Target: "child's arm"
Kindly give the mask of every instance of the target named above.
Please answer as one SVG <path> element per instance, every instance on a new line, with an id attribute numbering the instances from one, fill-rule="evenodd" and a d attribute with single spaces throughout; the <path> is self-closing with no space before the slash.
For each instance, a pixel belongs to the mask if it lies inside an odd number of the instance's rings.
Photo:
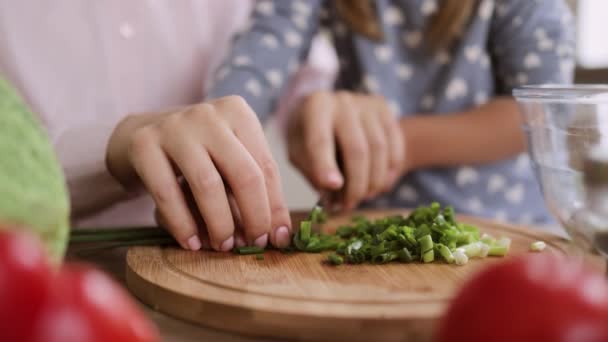
<path id="1" fill-rule="evenodd" d="M 496 8 L 493 16 L 488 46 L 491 53 L 497 88 L 497 95 L 484 105 L 451 115 L 423 115 L 401 119 L 401 126 L 406 142 L 406 158 L 409 162 L 408 169 L 461 164 L 471 164 L 491 162 L 509 158 L 525 150 L 525 137 L 522 130 L 523 121 L 516 103 L 511 94 L 514 87 L 525 84 L 568 83 L 573 79 L 574 53 L 574 41 L 571 16 L 566 4 L 562 0 L 544 1 L 512 0 L 514 1 L 496 1 Z"/>
<path id="2" fill-rule="evenodd" d="M 406 166 L 408 170 L 430 167 L 490 162 L 508 158 L 525 150 L 525 138 L 521 128 L 522 120 L 515 102 L 512 98 L 503 97 L 494 99 L 485 104 L 465 112 L 448 115 L 428 115 L 407 117 L 401 120 L 401 128 L 405 137 L 406 155 Z"/>
<path id="3" fill-rule="evenodd" d="M 236 94 L 242 96 L 253 109 L 261 120 L 266 118 L 275 108 L 279 97 L 283 94 L 289 79 L 308 55 L 313 38 L 317 31 L 319 23 L 320 0 L 304 1 L 262 0 L 258 2 L 250 20 L 250 26 L 242 33 L 237 36 L 230 52 L 222 66 L 218 68 L 216 76 L 207 94 L 207 99 L 211 99 Z"/>

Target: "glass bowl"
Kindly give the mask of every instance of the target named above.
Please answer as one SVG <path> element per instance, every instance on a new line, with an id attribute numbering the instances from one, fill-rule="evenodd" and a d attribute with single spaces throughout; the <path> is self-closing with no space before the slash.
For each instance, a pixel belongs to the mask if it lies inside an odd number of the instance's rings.
<path id="1" fill-rule="evenodd" d="M 536 176 L 540 184 L 547 207 L 558 221 L 562 224 L 575 243 L 581 248 L 587 250 L 594 247 L 598 231 L 603 231 L 607 226 L 590 210 L 588 200 L 589 189 L 584 176 L 585 164 L 591 152 L 599 148 L 608 151 L 608 85 L 530 85 L 517 88 L 513 93 L 518 103 L 524 118 L 524 130 L 527 136 L 528 148 Z"/>

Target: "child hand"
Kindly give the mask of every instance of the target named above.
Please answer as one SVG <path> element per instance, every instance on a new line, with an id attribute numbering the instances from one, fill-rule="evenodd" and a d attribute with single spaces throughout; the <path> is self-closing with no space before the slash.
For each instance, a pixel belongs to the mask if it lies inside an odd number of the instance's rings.
<path id="1" fill-rule="evenodd" d="M 403 172 L 404 148 L 403 138 L 397 121 L 392 115 L 386 101 L 381 96 L 342 92 L 316 92 L 305 99 L 300 107 L 292 113 L 288 126 L 288 147 L 290 160 L 318 190 L 326 190 L 333 191 L 342 189 L 345 209 L 353 209 L 364 199 L 375 197 L 391 188 Z M 338 167 L 336 153 L 339 147 L 344 170 Z"/>

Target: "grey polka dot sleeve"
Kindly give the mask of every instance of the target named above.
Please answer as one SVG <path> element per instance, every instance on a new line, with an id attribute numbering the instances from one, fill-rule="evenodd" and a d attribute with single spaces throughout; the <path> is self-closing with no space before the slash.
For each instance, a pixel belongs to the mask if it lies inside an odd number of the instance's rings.
<path id="1" fill-rule="evenodd" d="M 496 69 L 497 93 L 510 95 L 514 87 L 524 84 L 559 83 L 568 83 L 572 82 L 574 63 L 574 36 L 572 28 L 573 22 L 571 13 L 563 1 L 551 0 L 497 0 L 494 19 L 490 28 L 492 39 L 489 47 Z"/>
<path id="2" fill-rule="evenodd" d="M 280 95 L 291 72 L 308 53 L 313 35 L 321 28 L 333 42 L 340 62 L 335 88 L 379 94 L 386 98 L 394 112 L 401 117 L 441 115 L 465 111 L 488 102 L 498 95 L 511 95 L 511 89 L 522 84 L 545 83 L 571 83 L 573 72 L 574 38 L 572 17 L 565 0 L 477 0 L 467 25 L 460 36 L 449 46 L 431 55 L 425 47 L 424 34 L 432 17 L 445 2 L 458 0 L 374 0 L 375 5 L 385 36 L 382 42 L 372 41 L 353 32 L 338 15 L 335 1 L 313 0 L 266 0 L 258 2 L 252 18 L 252 26 L 236 39 L 232 52 L 218 73 L 216 82 L 209 94 L 210 98 L 233 94 L 243 95 L 262 120 L 273 110 L 275 101 Z M 546 223 L 552 220 L 546 209 L 528 157 L 524 154 L 509 159 L 488 163 L 414 170 L 403 176 L 391 191 L 362 205 L 366 207 L 414 207 L 436 201 L 454 206 L 457 212 L 525 223 Z"/>
<path id="3" fill-rule="evenodd" d="M 212 85 L 207 95 L 208 99 L 234 94 L 242 95 L 262 120 L 273 111 L 275 103 L 285 88 L 288 80 L 308 54 L 312 40 L 318 29 L 320 0 L 304 1 L 265 0 L 257 2 L 248 26 L 243 33 L 236 36 L 230 54 L 216 74 Z"/>

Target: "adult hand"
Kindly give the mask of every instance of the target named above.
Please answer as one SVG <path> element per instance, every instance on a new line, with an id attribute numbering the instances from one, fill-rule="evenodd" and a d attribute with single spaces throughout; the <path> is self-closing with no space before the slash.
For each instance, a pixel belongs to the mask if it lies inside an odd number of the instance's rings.
<path id="1" fill-rule="evenodd" d="M 342 189 L 344 209 L 353 209 L 364 199 L 372 198 L 390 189 L 401 175 L 404 167 L 404 144 L 402 134 L 397 121 L 393 116 L 384 98 L 374 95 L 368 95 L 341 91 L 339 92 L 316 92 L 305 99 L 300 107 L 291 114 L 288 126 L 288 147 L 290 160 L 319 191 L 334 191 Z M 339 149 L 343 164 L 343 171 L 338 167 L 336 151 Z"/>
<path id="2" fill-rule="evenodd" d="M 159 215 L 169 231 L 184 248 L 198 251 L 207 237 L 211 248 L 220 251 L 228 251 L 233 248 L 241 233 L 247 244 L 265 247 L 269 239 L 275 247 L 286 247 L 290 243 L 291 220 L 282 194 L 280 177 L 277 166 L 267 145 L 262 127 L 255 114 L 241 97 L 231 96 L 166 113 L 152 113 L 129 116 L 119 124 L 113 133 L 108 146 L 106 158 L 108 170 L 120 182 L 128 188 L 142 183 L 155 201 Z M 236 224 L 229 199 L 228 192 L 233 195 L 242 225 Z M 195 204 L 189 208 L 188 197 L 179 181 L 182 176 L 187 185 Z M 198 214 L 203 219 L 205 225 L 197 224 Z"/>

